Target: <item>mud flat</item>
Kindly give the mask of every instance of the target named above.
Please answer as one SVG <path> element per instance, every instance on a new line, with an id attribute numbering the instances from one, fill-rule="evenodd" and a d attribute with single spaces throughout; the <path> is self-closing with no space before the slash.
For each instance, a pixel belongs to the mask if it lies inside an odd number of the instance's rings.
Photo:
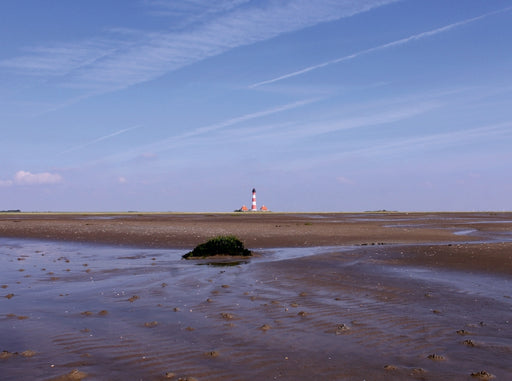
<path id="1" fill-rule="evenodd" d="M 37 213 L 0 213 L 0 237 L 37 238 L 72 241 L 132 245 L 161 248 L 190 248 L 216 235 L 233 234 L 241 238 L 248 247 L 253 248 L 330 246 L 353 244 L 447 242 L 462 242 L 478 239 L 473 232 L 509 233 L 511 225 L 512 213 L 362 213 L 358 214 L 342 213 L 249 213 L 188 214 L 172 213 L 150 213 L 146 214 L 130 213 L 79 214 Z"/>
<path id="2" fill-rule="evenodd" d="M 395 379 L 458 380 L 508 379 L 512 371 L 512 215 L 504 213 L 419 214 L 255 214 L 81 215 L 0 215 L 0 369 L 3 380 L 36 379 L 44 380 L 181 379 L 211 380 L 296 379 L 327 380 Z M 181 260 L 181 256 L 195 245 L 216 234 L 236 234 L 258 255 L 239 263 Z"/>

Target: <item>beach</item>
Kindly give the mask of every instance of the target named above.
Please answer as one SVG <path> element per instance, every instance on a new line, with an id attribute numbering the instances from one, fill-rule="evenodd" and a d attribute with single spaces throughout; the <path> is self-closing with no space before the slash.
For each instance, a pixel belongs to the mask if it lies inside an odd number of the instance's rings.
<path id="1" fill-rule="evenodd" d="M 3 379 L 84 380 L 195 380 L 396 380 L 469 380 L 508 379 L 512 373 L 512 213 L 248 213 L 0 213 L 0 365 Z M 184 260 L 180 257 L 196 245 L 220 234 L 236 234 L 255 255 L 238 261 Z"/>

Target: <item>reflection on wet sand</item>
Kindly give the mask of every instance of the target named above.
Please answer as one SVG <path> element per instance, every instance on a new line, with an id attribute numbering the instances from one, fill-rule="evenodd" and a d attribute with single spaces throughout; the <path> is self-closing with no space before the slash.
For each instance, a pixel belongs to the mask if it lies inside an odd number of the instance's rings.
<path id="1" fill-rule="evenodd" d="M 176 378 L 192 376 L 198 379 L 314 378 L 320 374 L 326 379 L 361 377 L 374 378 L 391 377 L 395 379 L 423 378 L 432 379 L 460 377 L 483 371 L 502 376 L 510 372 L 506 361 L 512 353 L 512 336 L 509 324 L 512 308 L 510 280 L 505 277 L 429 270 L 372 263 L 377 254 L 367 248 L 356 250 L 312 249 L 314 256 L 299 256 L 290 249 L 291 260 L 285 259 L 287 250 L 280 249 L 279 261 L 269 252 L 248 263 L 225 267 L 199 266 L 180 260 L 181 251 L 163 250 L 146 250 L 18 240 L 2 240 L 2 276 L 5 294 L 13 296 L 3 301 L 0 327 L 3 349 L 1 359 L 4 378 L 15 380 L 21 377 L 57 379 L 114 379 L 118 378 L 163 379 L 172 373 Z M 478 288 L 480 284 L 488 286 L 492 280 L 498 286 Z"/>
<path id="2" fill-rule="evenodd" d="M 0 366 L 3 380 L 35 379 L 48 380 L 110 380 L 115 379 L 174 380 L 331 379 L 505 379 L 511 374 L 512 338 L 512 243 L 496 241 L 496 235 L 490 232 L 478 237 L 479 243 L 434 243 L 418 245 L 357 245 L 257 250 L 257 256 L 243 263 L 222 263 L 183 261 L 180 256 L 188 250 L 150 249 L 22 239 L 0 239 Z"/>

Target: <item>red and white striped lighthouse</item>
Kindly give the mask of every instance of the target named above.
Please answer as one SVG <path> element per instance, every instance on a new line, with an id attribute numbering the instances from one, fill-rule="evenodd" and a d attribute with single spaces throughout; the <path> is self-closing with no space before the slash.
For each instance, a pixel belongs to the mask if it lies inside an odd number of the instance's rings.
<path id="1" fill-rule="evenodd" d="M 255 188 L 253 188 L 252 193 L 252 202 L 251 211 L 257 211 L 256 200 L 256 192 Z"/>

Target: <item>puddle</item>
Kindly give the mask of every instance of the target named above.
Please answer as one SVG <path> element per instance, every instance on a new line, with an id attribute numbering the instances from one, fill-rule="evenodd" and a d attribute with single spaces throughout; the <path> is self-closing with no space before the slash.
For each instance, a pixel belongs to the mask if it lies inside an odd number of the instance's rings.
<path id="1" fill-rule="evenodd" d="M 478 231 L 475 229 L 469 229 L 467 230 L 457 231 L 452 234 L 460 236 L 465 235 L 469 235 Z"/>
<path id="2" fill-rule="evenodd" d="M 260 250 L 256 251 L 262 255 L 255 257 L 255 260 L 260 261 L 269 262 L 293 259 L 310 256 L 321 254 L 325 254 L 333 252 L 341 252 L 353 250 L 358 247 L 350 245 L 351 246 L 336 246 L 314 247 L 285 248 L 280 248 Z"/>
<path id="3" fill-rule="evenodd" d="M 476 296 L 482 296 L 488 298 L 499 300 L 500 302 L 512 305 L 512 300 L 505 297 L 511 293 L 506 290 L 512 290 L 512 280 L 505 276 L 478 274 L 459 271 L 454 271 L 439 269 L 432 270 L 422 267 L 416 267 L 402 266 L 398 267 L 390 266 L 385 266 L 381 271 L 398 276 L 420 280 L 433 284 L 441 285 L 446 289 L 450 289 L 455 293 L 459 293 Z"/>
<path id="4" fill-rule="evenodd" d="M 238 266 L 249 263 L 249 261 L 236 261 L 226 262 L 220 261 L 222 262 L 214 262 L 198 263 L 195 265 L 203 266 L 222 267 L 229 267 Z"/>

